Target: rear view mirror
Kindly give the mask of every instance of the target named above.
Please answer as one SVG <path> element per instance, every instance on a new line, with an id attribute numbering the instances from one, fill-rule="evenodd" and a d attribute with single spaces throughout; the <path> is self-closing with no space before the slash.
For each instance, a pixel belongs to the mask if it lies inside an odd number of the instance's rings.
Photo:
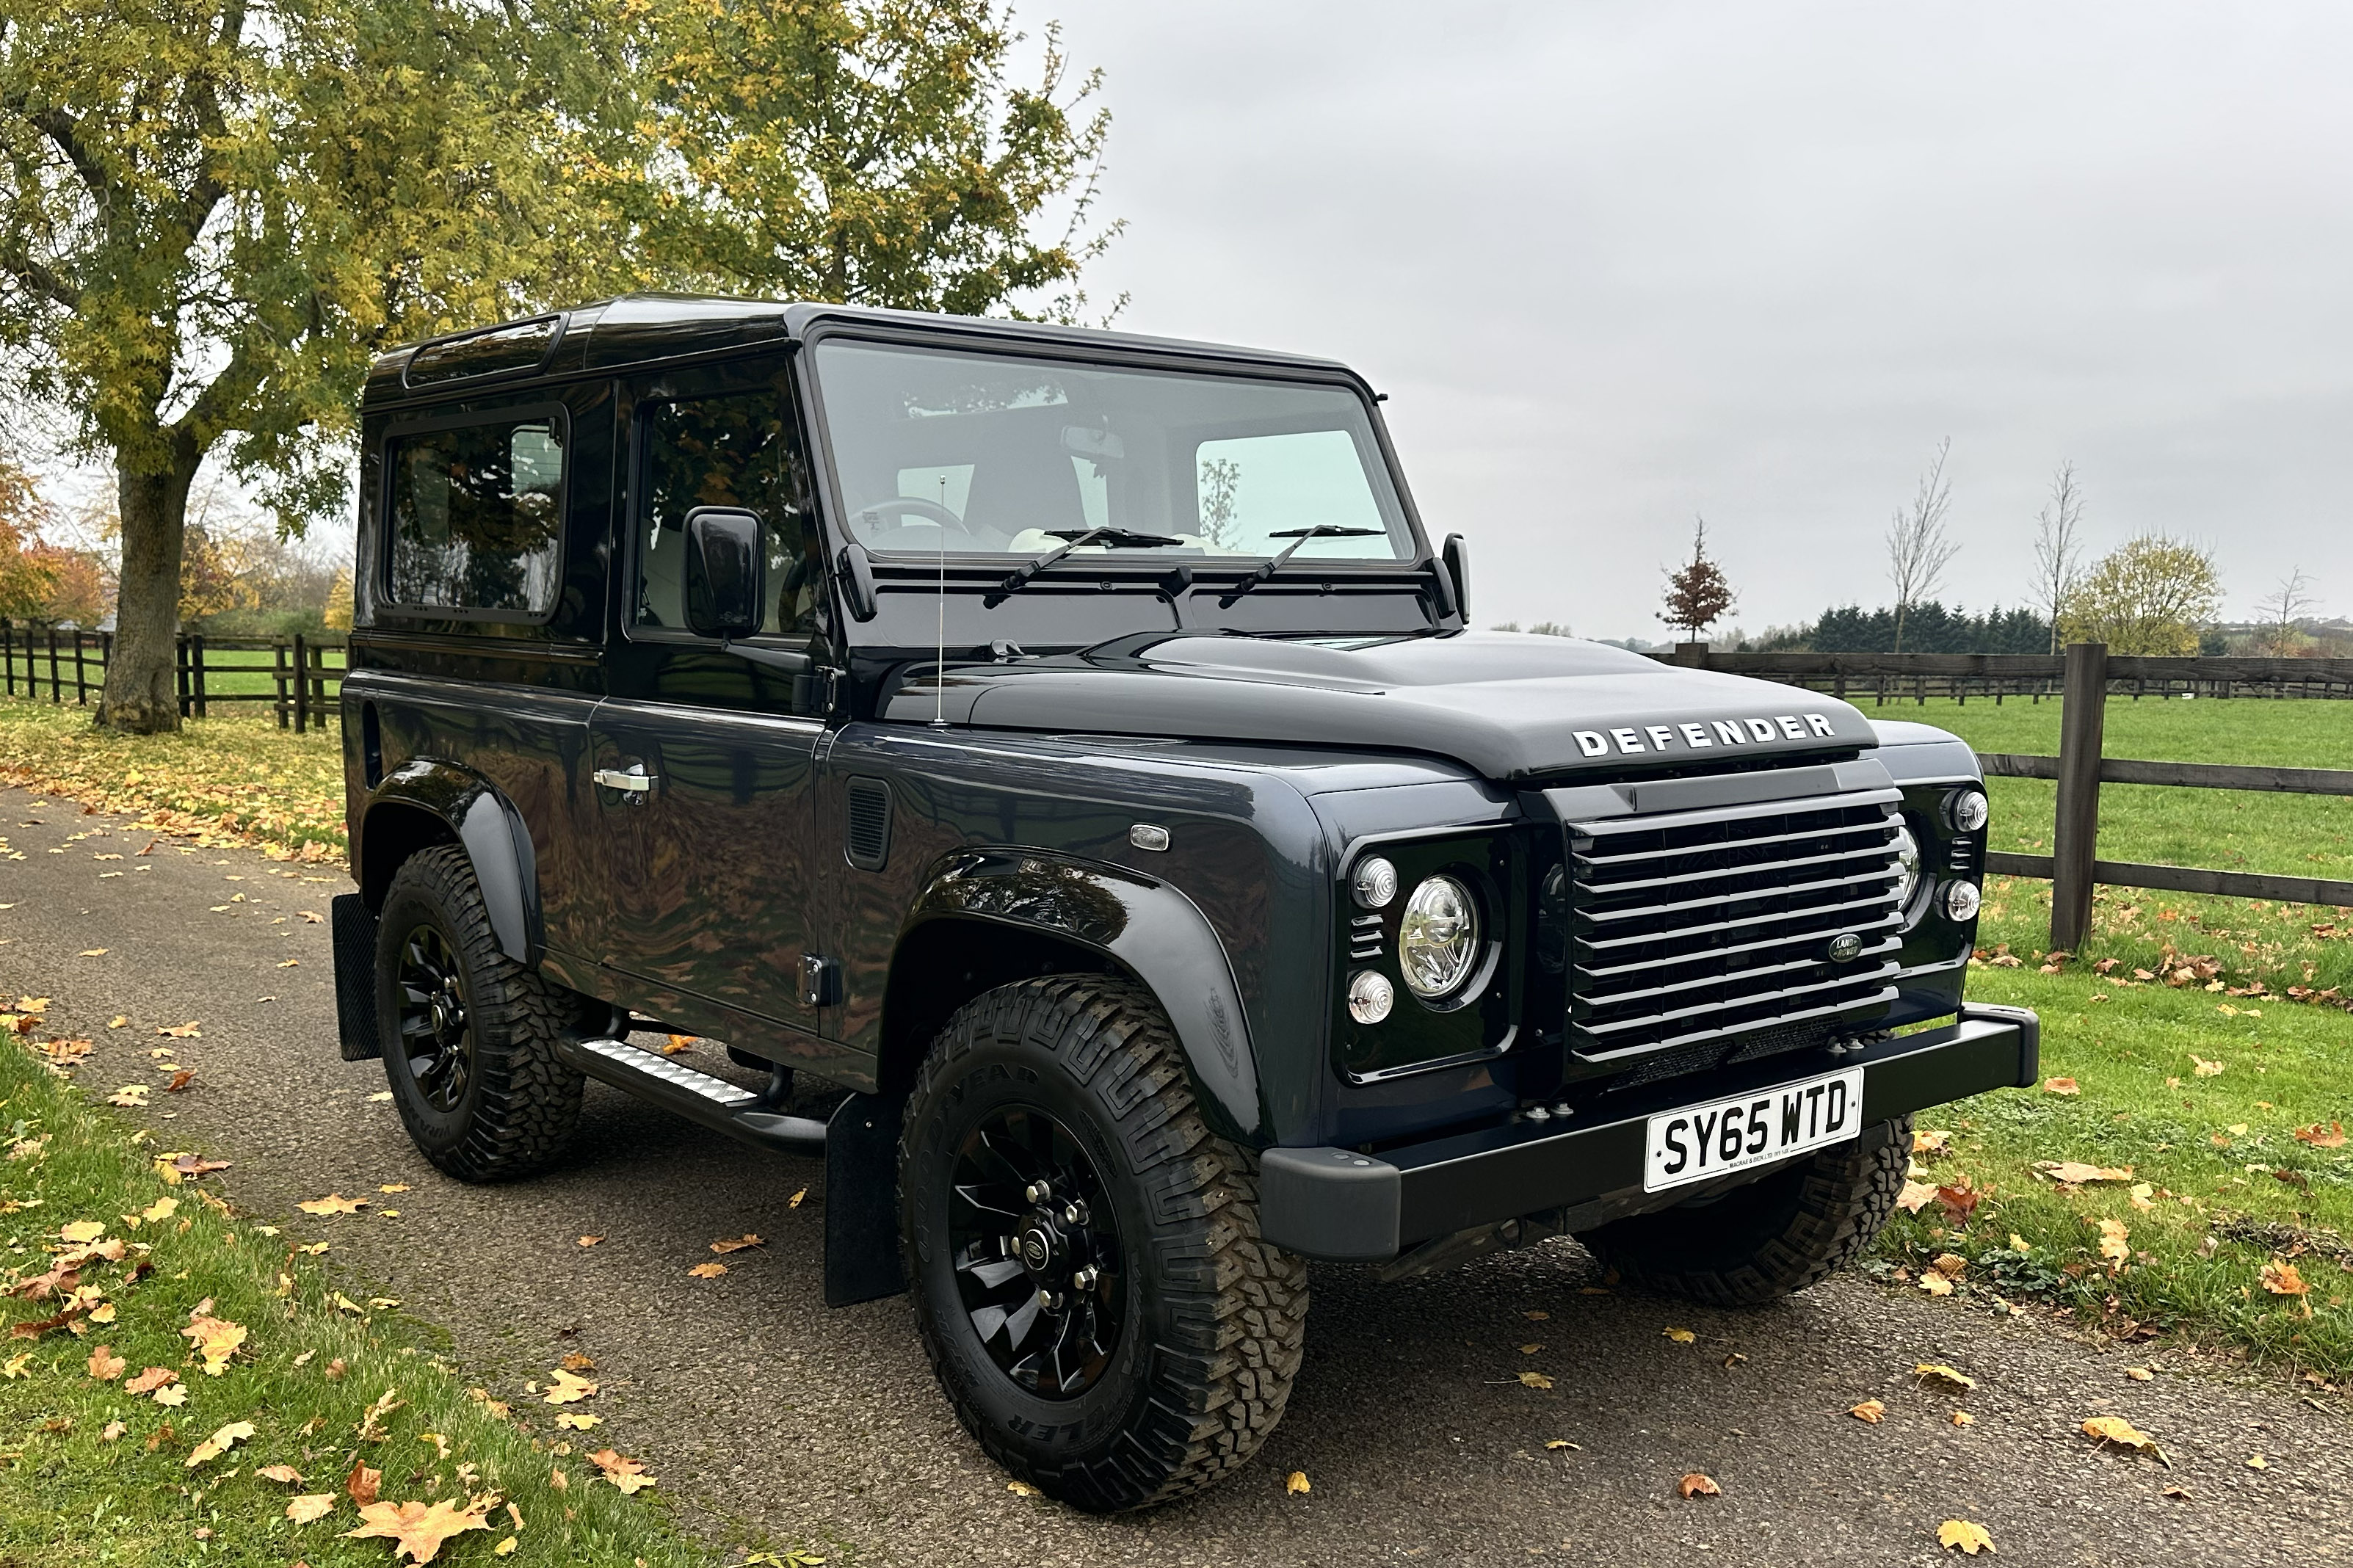
<path id="1" fill-rule="evenodd" d="M 757 513 L 736 508 L 702 507 L 691 510 L 686 517 L 686 619 L 696 634 L 723 639 L 755 635 L 763 622 L 765 558 L 762 547 L 762 524 Z"/>

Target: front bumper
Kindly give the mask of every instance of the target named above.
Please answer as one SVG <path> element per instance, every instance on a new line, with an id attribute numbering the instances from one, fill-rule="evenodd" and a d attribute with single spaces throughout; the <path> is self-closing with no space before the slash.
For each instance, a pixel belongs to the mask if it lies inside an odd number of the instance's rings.
<path id="1" fill-rule="evenodd" d="M 1690 1188 L 1646 1196 L 1641 1188 L 1646 1122 L 1656 1112 L 1856 1065 L 1865 1068 L 1862 1119 L 1866 1129 L 1906 1113 L 2000 1087 L 2031 1087 L 2039 1079 L 2039 1018 L 2027 1009 L 1964 1004 L 1955 1023 L 1852 1048 L 1837 1059 L 1770 1058 L 1737 1071 L 1662 1081 L 1609 1097 L 1576 1125 L 1519 1122 L 1366 1155 L 1337 1148 L 1272 1148 L 1261 1155 L 1261 1226 L 1265 1240 L 1307 1258 L 1338 1261 L 1382 1262 L 1432 1238 L 1548 1211 L 1568 1210 L 1563 1228 L 1573 1230 L 1698 1195 Z"/>

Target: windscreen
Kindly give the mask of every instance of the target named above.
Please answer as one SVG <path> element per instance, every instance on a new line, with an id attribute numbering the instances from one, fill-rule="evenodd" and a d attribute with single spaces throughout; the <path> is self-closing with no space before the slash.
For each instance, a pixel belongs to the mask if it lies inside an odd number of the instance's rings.
<path id="1" fill-rule="evenodd" d="M 1416 550 L 1360 397 L 1349 388 L 832 341 L 816 349 L 816 363 L 842 499 L 850 531 L 874 552 L 1037 556 L 1090 528 L 1113 528 L 1171 541 L 1149 549 L 1166 555 L 1263 557 L 1297 543 L 1297 558 L 1404 561 Z M 1345 535 L 1303 538 L 1301 530 L 1349 529 Z"/>

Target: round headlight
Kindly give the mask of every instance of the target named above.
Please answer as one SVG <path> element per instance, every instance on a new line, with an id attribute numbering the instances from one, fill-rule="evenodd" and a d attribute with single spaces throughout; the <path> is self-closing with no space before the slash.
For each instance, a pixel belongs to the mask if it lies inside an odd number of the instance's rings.
<path id="1" fill-rule="evenodd" d="M 1351 892 L 1356 902 L 1366 910 L 1377 910 L 1386 907 L 1395 897 L 1398 887 L 1398 875 L 1393 863 L 1383 858 L 1376 856 L 1360 862 L 1351 879 Z"/>
<path id="2" fill-rule="evenodd" d="M 1945 807 L 1947 823 L 1961 833 L 1974 833 L 1984 827 L 1989 818 L 1989 805 L 1985 792 L 1973 788 L 1966 788 L 1955 792 L 1947 797 Z"/>
<path id="3" fill-rule="evenodd" d="M 1920 879 L 1921 857 L 1916 840 L 1906 826 L 1899 826 L 1894 842 L 1897 868 L 1900 877 L 1895 891 L 1899 910 L 1909 910 Z"/>
<path id="4" fill-rule="evenodd" d="M 1358 1023 L 1368 1025 L 1379 1023 L 1388 1017 L 1394 1005 L 1394 990 L 1388 980 L 1377 971 L 1359 971 L 1352 977 L 1348 991 L 1348 1006 L 1351 1017 Z"/>
<path id="5" fill-rule="evenodd" d="M 1398 956 L 1407 986 L 1423 999 L 1439 999 L 1458 989 L 1471 973 L 1479 956 L 1477 908 L 1468 889 L 1455 879 L 1440 875 L 1426 879 L 1412 890 L 1401 919 Z"/>
<path id="6" fill-rule="evenodd" d="M 1972 882 L 1956 880 L 1945 884 L 1941 900 L 1943 910 L 1947 918 L 1957 922 L 1966 922 L 1976 917 L 1981 906 L 1981 897 L 1978 888 Z"/>

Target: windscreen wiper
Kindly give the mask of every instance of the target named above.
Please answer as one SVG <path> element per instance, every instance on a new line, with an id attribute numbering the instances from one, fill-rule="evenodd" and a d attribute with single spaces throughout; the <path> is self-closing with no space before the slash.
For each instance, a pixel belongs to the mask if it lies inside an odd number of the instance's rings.
<path id="1" fill-rule="evenodd" d="M 1114 549 L 1147 549 L 1179 546 L 1185 542 L 1173 537 L 1140 532 L 1112 525 L 1078 530 L 1045 531 L 1049 536 L 1066 541 L 1061 545 L 1029 562 L 1005 578 L 986 601 L 991 606 L 1027 586 L 1032 580 L 1080 547 L 1092 544 Z"/>
<path id="2" fill-rule="evenodd" d="M 1291 539 L 1294 542 L 1235 584 L 1219 601 L 1219 608 L 1228 608 L 1253 588 L 1270 580 L 1295 552 L 1311 540 L 1320 538 L 1386 536 L 1386 529 L 1323 524 L 1306 528 L 1274 531 L 1267 537 Z"/>

